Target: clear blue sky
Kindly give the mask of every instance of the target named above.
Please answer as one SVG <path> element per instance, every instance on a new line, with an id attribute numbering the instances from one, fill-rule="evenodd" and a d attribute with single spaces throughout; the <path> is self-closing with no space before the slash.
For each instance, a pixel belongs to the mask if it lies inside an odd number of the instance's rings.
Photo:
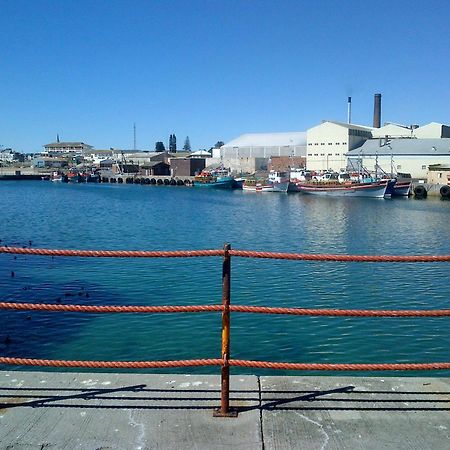
<path id="1" fill-rule="evenodd" d="M 347 120 L 347 95 L 353 97 L 353 123 L 372 125 L 373 93 L 383 94 L 382 121 L 423 124 L 433 121 L 450 123 L 450 0 L 302 1 L 175 0 L 171 1 L 131 0 L 0 0 L 0 144 L 27 152 L 39 151 L 59 133 L 61 140 L 86 142 L 98 148 L 133 148 L 133 122 L 137 126 L 137 148 L 152 149 L 156 140 L 167 142 L 169 134 L 176 133 L 179 149 L 188 135 L 194 149 L 211 147 L 219 140 L 227 141 L 246 132 L 303 131 L 325 119 Z"/>

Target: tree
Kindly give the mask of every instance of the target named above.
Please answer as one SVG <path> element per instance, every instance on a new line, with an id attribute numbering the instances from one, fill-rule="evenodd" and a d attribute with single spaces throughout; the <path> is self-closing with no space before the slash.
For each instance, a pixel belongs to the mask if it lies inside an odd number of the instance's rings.
<path id="1" fill-rule="evenodd" d="M 215 149 L 217 149 L 223 146 L 224 144 L 224 142 L 222 141 L 217 141 L 215 145 L 214 146 Z"/>
<path id="2" fill-rule="evenodd" d="M 184 147 L 183 145 L 183 150 L 186 152 L 190 152 L 191 150 L 191 146 L 189 138 L 189 136 L 187 136 L 185 140 Z"/>
<path id="3" fill-rule="evenodd" d="M 158 152 L 163 152 L 165 151 L 165 147 L 163 142 L 159 141 L 157 143 L 156 141 L 155 147 L 155 151 Z"/>
<path id="4" fill-rule="evenodd" d="M 177 151 L 176 136 L 175 134 L 171 134 L 169 138 L 169 151 L 174 153 Z"/>

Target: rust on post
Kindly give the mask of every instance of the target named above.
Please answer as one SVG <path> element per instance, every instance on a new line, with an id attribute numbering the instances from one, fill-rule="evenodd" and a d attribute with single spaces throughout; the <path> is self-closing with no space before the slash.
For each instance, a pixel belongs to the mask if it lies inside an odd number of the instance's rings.
<path id="1" fill-rule="evenodd" d="M 230 345 L 230 310 L 231 276 L 231 257 L 229 253 L 231 246 L 230 244 L 224 244 L 224 253 L 222 269 L 222 304 L 223 308 L 222 315 L 222 353 L 221 384 L 221 408 L 214 411 L 214 417 L 237 417 L 237 411 L 231 411 L 229 405 L 230 378 L 229 373 Z"/>

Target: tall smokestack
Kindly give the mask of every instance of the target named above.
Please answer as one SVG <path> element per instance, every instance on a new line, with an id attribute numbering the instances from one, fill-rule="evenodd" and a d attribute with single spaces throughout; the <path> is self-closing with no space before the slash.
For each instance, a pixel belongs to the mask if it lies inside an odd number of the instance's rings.
<path id="1" fill-rule="evenodd" d="M 350 125 L 351 121 L 351 97 L 348 97 L 348 122 Z"/>
<path id="2" fill-rule="evenodd" d="M 381 94 L 375 94 L 374 97 L 374 106 L 373 127 L 375 128 L 380 128 L 381 126 Z"/>

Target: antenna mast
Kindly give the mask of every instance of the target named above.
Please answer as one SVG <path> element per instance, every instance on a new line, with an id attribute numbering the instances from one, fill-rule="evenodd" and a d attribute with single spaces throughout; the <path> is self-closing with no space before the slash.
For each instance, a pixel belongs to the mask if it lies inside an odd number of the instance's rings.
<path id="1" fill-rule="evenodd" d="M 134 121 L 133 128 L 133 150 L 136 150 L 136 124 Z"/>

